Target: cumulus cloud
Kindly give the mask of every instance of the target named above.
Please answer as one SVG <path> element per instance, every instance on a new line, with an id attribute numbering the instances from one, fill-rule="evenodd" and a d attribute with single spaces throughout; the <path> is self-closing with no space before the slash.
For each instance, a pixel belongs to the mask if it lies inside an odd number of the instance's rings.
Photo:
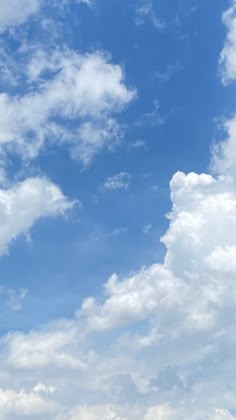
<path id="1" fill-rule="evenodd" d="M 11 189 L 0 189 L 0 254 L 2 255 L 8 253 L 8 246 L 16 239 L 18 235 L 27 233 L 36 221 L 43 217 L 50 217 L 63 214 L 73 206 L 73 202 L 68 201 L 58 187 L 45 178 L 39 178 L 30 178 L 13 186 Z"/>
<path id="2" fill-rule="evenodd" d="M 154 265 L 145 270 L 145 268 L 135 275 L 128 278 L 120 282 L 115 274 L 112 276 L 105 285 L 105 289 L 107 297 L 103 305 L 98 305 L 92 297 L 85 300 L 78 314 L 85 315 L 90 329 L 109 329 L 129 324 L 135 322 L 143 320 L 149 316 L 159 305 L 163 297 L 167 300 L 168 291 L 170 291 L 170 302 L 173 298 L 177 299 L 178 293 L 178 288 L 181 289 L 182 284 L 172 277 L 171 274 L 159 265 Z M 175 292 L 173 297 L 172 295 L 173 290 Z"/>
<path id="3" fill-rule="evenodd" d="M 6 93 L 0 93 L 0 145 L 3 150 L 13 150 L 25 159 L 31 159 L 38 155 L 39 151 L 47 144 L 52 143 L 60 144 L 65 143 L 69 145 L 72 156 L 79 159 L 86 165 L 104 147 L 110 148 L 121 139 L 121 130 L 115 118 L 115 114 L 119 113 L 135 97 L 135 91 L 126 87 L 124 80 L 124 72 L 120 66 L 112 64 L 107 56 L 99 52 L 82 55 L 73 51 L 55 52 L 50 56 L 39 50 L 30 61 L 27 68 L 27 79 L 31 84 L 33 91 L 17 96 L 13 96 Z"/>
<path id="4" fill-rule="evenodd" d="M 103 186 L 104 189 L 109 190 L 115 190 L 128 189 L 129 186 L 131 181 L 131 176 L 129 173 L 125 172 L 121 172 L 119 173 L 114 175 L 108 178 L 105 182 Z"/>

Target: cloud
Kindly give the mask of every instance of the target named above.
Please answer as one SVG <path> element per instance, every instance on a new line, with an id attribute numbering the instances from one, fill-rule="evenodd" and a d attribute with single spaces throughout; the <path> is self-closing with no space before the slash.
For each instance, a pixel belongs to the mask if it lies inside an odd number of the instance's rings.
<path id="1" fill-rule="evenodd" d="M 116 275 L 112 276 L 105 285 L 105 289 L 107 297 L 103 305 L 99 305 L 92 297 L 85 300 L 80 311 L 78 312 L 78 316 L 83 315 L 87 320 L 90 329 L 101 330 L 123 326 L 135 322 L 143 320 L 149 316 L 159 305 L 159 301 L 169 293 L 168 290 L 174 291 L 177 299 L 177 291 L 182 285 L 175 280 L 168 271 L 158 265 L 154 265 L 147 269 L 144 269 L 135 275 L 128 278 L 123 281 L 119 281 Z"/>
<path id="2" fill-rule="evenodd" d="M 30 178 L 15 185 L 9 189 L 0 189 L 0 255 L 7 254 L 9 245 L 20 235 L 27 233 L 36 221 L 44 217 L 52 217 L 60 214 L 62 215 L 73 206 L 73 202 L 68 201 L 58 187 L 45 178 Z M 11 300 L 13 305 L 14 296 Z"/>
<path id="3" fill-rule="evenodd" d="M 162 31 L 165 27 L 166 25 L 164 21 L 159 17 L 157 15 L 154 8 L 152 0 L 143 0 L 136 6 L 135 11 L 135 21 L 136 25 L 141 25 L 145 23 L 145 21 L 149 21 L 155 28 Z"/>
<path id="4" fill-rule="evenodd" d="M 178 60 L 175 64 L 169 65 L 166 67 L 165 71 L 162 72 L 158 71 L 155 72 L 155 77 L 159 82 L 160 84 L 164 84 L 170 81 L 171 78 L 178 72 L 182 70 L 182 67 L 179 61 Z"/>
<path id="5" fill-rule="evenodd" d="M 211 167 L 213 171 L 222 173 L 226 176 L 233 177 L 235 180 L 236 174 L 235 170 L 236 156 L 236 117 L 235 115 L 230 118 L 225 120 L 223 124 L 223 128 L 225 135 L 225 139 L 219 143 L 214 144 L 213 149 L 213 153 L 211 163 Z"/>
<path id="6" fill-rule="evenodd" d="M 40 7 L 44 0 L 10 0 L 8 1 L 2 1 L 0 4 L 0 32 L 4 31 L 10 27 L 21 25 L 23 23 L 30 17 L 39 11 Z"/>
<path id="7" fill-rule="evenodd" d="M 129 150 L 135 150 L 146 149 L 147 147 L 146 142 L 143 140 L 136 140 L 136 141 L 130 144 L 129 146 Z"/>
<path id="8" fill-rule="evenodd" d="M 0 6 L 0 33 L 5 31 L 8 29 L 16 27 L 23 24 L 30 18 L 35 15 L 39 12 L 41 8 L 46 2 L 45 0 L 10 0 L 6 1 L 1 1 Z M 90 0 L 77 0 L 78 3 L 84 3 L 90 6 Z M 70 2 L 72 0 L 62 0 L 59 2 L 61 6 L 61 4 Z M 54 1 L 57 3 L 57 0 L 52 0 L 52 5 Z"/>
<path id="9" fill-rule="evenodd" d="M 148 234 L 152 229 L 153 228 L 152 224 L 148 223 L 144 225 L 142 230 L 144 234 Z"/>
<path id="10" fill-rule="evenodd" d="M 71 413 L 70 420 L 76 420 L 80 419 L 81 420 L 127 420 L 123 417 L 121 417 L 115 413 L 114 409 L 116 409 L 114 407 L 107 405 L 109 406 L 99 406 L 89 407 L 85 406 L 75 409 L 73 413 Z"/>
<path id="11" fill-rule="evenodd" d="M 160 111 L 160 105 L 158 100 L 154 100 L 153 107 L 152 111 L 144 113 L 144 115 L 136 122 L 136 126 L 142 126 L 148 124 L 146 125 L 158 126 L 162 125 L 166 122 L 167 118 L 166 116 L 162 115 L 162 113 Z"/>
<path id="12" fill-rule="evenodd" d="M 40 396 L 33 392 L 26 393 L 23 389 L 18 392 L 16 392 L 10 389 L 2 390 L 4 389 L 0 388 L 0 418 L 1 420 L 13 418 L 18 415 L 29 416 L 34 416 L 40 414 L 46 414 L 51 412 L 54 408 L 53 404 L 49 403 Z"/>
<path id="13" fill-rule="evenodd" d="M 131 176 L 129 173 L 125 172 L 121 172 L 119 173 L 114 175 L 108 178 L 105 182 L 103 186 L 104 189 L 109 190 L 115 190 L 128 189 L 129 186 L 131 181 Z"/>
<path id="14" fill-rule="evenodd" d="M 227 31 L 227 35 L 224 47 L 221 53 L 220 58 L 220 64 L 222 83 L 225 85 L 231 82 L 236 79 L 236 60 L 235 56 L 236 44 L 236 1 L 233 0 L 230 7 L 223 14 L 223 22 L 225 26 Z"/>
<path id="15" fill-rule="evenodd" d="M 50 368 L 51 372 L 54 369 L 63 371 L 64 367 L 70 370 L 83 370 L 86 366 L 85 362 L 80 359 L 78 355 L 77 356 L 73 354 L 73 347 L 78 338 L 76 335 L 77 330 L 68 323 L 63 328 L 61 326 L 60 330 L 41 331 L 35 332 L 31 332 L 27 337 L 23 334 L 19 333 L 9 333 L 2 341 L 8 350 L 8 354 L 7 363 L 17 369 L 24 369 L 28 370 L 33 369 L 39 370 L 45 368 Z M 67 353 L 71 345 L 71 354 Z"/>
<path id="16" fill-rule="evenodd" d="M 22 303 L 24 300 L 28 292 L 28 290 L 22 288 L 18 290 L 12 289 L 2 285 L 0 285 L 0 295 L 10 309 L 14 311 L 20 311 L 22 308 Z"/>
<path id="17" fill-rule="evenodd" d="M 30 92 L 15 97 L 6 93 L 0 93 L 0 149 L 17 152 L 25 159 L 31 159 L 37 156 L 43 147 L 47 144 L 68 144 L 73 157 L 81 160 L 84 165 L 88 164 L 101 149 L 111 147 L 119 141 L 122 135 L 120 127 L 115 118 L 115 114 L 119 113 L 135 97 L 135 90 L 129 89 L 125 86 L 123 69 L 118 65 L 111 64 L 108 57 L 100 52 L 82 55 L 68 50 L 63 52 L 55 51 L 51 56 L 39 50 L 30 61 L 27 67 L 27 79 L 31 87 Z"/>

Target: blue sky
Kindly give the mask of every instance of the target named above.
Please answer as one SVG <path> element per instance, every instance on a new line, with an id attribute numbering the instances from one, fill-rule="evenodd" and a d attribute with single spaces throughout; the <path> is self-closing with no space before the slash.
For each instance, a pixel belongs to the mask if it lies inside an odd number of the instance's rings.
<path id="1" fill-rule="evenodd" d="M 235 412 L 234 351 L 236 344 L 234 337 L 236 255 L 235 184 L 236 144 L 235 89 L 236 69 L 236 1 L 220 0 L 214 4 L 209 0 L 119 0 L 52 0 L 10 0 L 0 3 L 0 194 L 1 344 L 0 419 L 26 418 L 69 420 L 174 420 L 185 419 L 232 420 Z"/>

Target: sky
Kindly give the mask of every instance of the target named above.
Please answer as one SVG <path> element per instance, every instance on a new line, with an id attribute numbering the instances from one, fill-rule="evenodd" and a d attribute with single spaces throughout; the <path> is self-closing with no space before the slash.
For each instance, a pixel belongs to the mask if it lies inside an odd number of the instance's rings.
<path id="1" fill-rule="evenodd" d="M 0 0 L 0 333 L 0 420 L 236 420 L 236 333 L 236 104 L 236 0 L 105 0 Z"/>

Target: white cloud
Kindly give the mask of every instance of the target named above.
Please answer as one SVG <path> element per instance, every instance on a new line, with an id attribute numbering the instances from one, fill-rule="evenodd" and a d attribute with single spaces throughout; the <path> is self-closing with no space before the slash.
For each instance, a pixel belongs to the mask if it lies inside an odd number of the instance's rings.
<path id="1" fill-rule="evenodd" d="M 103 186 L 104 189 L 109 190 L 115 190 L 128 189 L 129 186 L 131 181 L 131 176 L 129 173 L 125 172 L 121 172 L 119 173 L 114 175 L 108 178 L 105 182 Z"/>
<path id="2" fill-rule="evenodd" d="M 124 82 L 124 73 L 121 67 L 110 63 L 109 58 L 100 52 L 82 55 L 71 51 L 55 52 L 51 56 L 39 50 L 28 65 L 28 78 L 34 91 L 20 96 L 11 96 L 5 93 L 0 93 L 0 145 L 2 149 L 13 150 L 21 154 L 24 159 L 34 158 L 45 145 L 45 143 L 57 144 L 68 143 L 73 157 L 80 159 L 86 165 L 104 147 L 111 147 L 118 142 L 122 134 L 119 126 L 115 119 L 115 114 L 119 113 L 135 97 L 135 91 L 127 88 Z"/>
<path id="3" fill-rule="evenodd" d="M 53 386 L 43 384 L 40 384 L 36 385 L 33 389 L 34 392 L 42 394 L 54 394 L 56 392 L 56 388 Z"/>
<path id="4" fill-rule="evenodd" d="M 220 247 L 215 248 L 211 255 L 205 259 L 210 268 L 221 272 L 236 272 L 236 246 L 227 246 L 223 247 L 219 246 Z"/>
<path id="5" fill-rule="evenodd" d="M 85 362 L 83 361 L 77 356 L 73 354 L 73 346 L 77 339 L 75 327 L 69 329 L 70 325 L 67 323 L 63 329 L 57 330 L 32 332 L 27 336 L 20 333 L 9 333 L 2 341 L 8 350 L 8 355 L 7 362 L 9 366 L 13 366 L 17 369 L 24 369 L 28 370 L 33 369 L 41 369 L 49 367 L 59 369 L 83 370 L 86 366 Z M 71 345 L 72 353 L 67 352 Z"/>
<path id="6" fill-rule="evenodd" d="M 17 26 L 23 23 L 31 16 L 38 12 L 43 0 L 10 0 L 6 1 L 0 1 L 0 32 L 2 32 L 10 27 Z"/>
<path id="7" fill-rule="evenodd" d="M 84 406 L 74 410 L 74 411 L 69 418 L 71 420 L 123 420 L 127 420 L 123 417 L 121 417 L 116 414 L 113 407 L 111 406 L 98 406 L 90 407 Z"/>
<path id="8" fill-rule="evenodd" d="M 155 407 L 151 407 L 148 411 L 144 417 L 144 420 L 156 420 L 154 419 L 163 420 L 173 420 L 174 415 L 173 410 L 172 410 L 167 406 L 157 406 Z"/>
<path id="9" fill-rule="evenodd" d="M 18 415 L 30 417 L 39 414 L 43 415 L 44 414 L 50 413 L 54 410 L 54 405 L 49 402 L 45 400 L 40 396 L 33 392 L 27 393 L 23 389 L 18 392 L 8 389 L 4 390 L 0 387 L 0 420 L 6 419 L 13 418 Z"/>
<path id="10" fill-rule="evenodd" d="M 0 32 L 4 32 L 6 30 L 23 24 L 30 18 L 35 15 L 39 12 L 42 5 L 47 2 L 44 0 L 10 0 L 6 1 L 2 0 L 0 3 Z M 90 0 L 77 0 L 78 3 L 84 3 L 90 6 Z M 59 5 L 67 3 L 72 0 L 60 0 Z M 56 0 L 52 0 L 52 4 Z"/>
<path id="11" fill-rule="evenodd" d="M 143 320 L 149 316 L 160 305 L 163 298 L 168 300 L 168 294 L 171 303 L 172 299 L 178 299 L 178 289 L 181 289 L 182 284 L 172 277 L 170 273 L 164 269 L 159 265 L 154 265 L 147 269 L 144 269 L 137 274 L 123 281 L 119 281 L 116 275 L 112 276 L 105 285 L 105 290 L 108 297 L 103 305 L 98 305 L 92 297 L 85 300 L 80 311 L 78 312 L 78 316 L 82 315 L 85 316 L 90 327 L 88 328 L 101 330 L 114 328 L 134 322 Z M 171 296 L 174 291 L 176 296 Z"/>
<path id="12" fill-rule="evenodd" d="M 45 178 L 29 178 L 7 190 L 4 189 L 0 189 L 0 255 L 7 253 L 9 244 L 13 241 L 21 234 L 27 233 L 36 221 L 43 217 L 50 217 L 64 213 L 73 206 L 73 203 L 68 201 L 64 196 L 58 187 Z"/>
<path id="13" fill-rule="evenodd" d="M 227 31 L 227 36 L 224 47 L 221 53 L 220 58 L 221 75 L 223 84 L 226 84 L 236 79 L 236 58 L 235 54 L 236 48 L 236 1 L 233 0 L 229 9 L 223 13 L 223 22 L 226 27 Z"/>
<path id="14" fill-rule="evenodd" d="M 147 147 L 146 142 L 143 140 L 138 140 L 130 144 L 129 149 L 129 150 L 133 150 L 146 149 Z"/>

